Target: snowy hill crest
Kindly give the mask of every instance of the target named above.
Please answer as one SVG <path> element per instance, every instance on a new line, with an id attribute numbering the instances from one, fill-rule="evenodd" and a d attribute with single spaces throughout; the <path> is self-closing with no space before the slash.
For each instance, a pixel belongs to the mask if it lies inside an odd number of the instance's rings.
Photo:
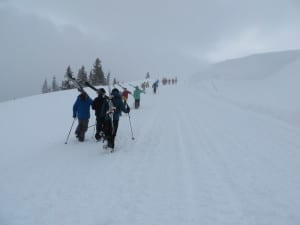
<path id="1" fill-rule="evenodd" d="M 288 67 L 292 64 L 300 61 L 300 50 L 293 50 L 289 51 L 275 52 L 266 53 L 251 55 L 246 57 L 228 60 L 211 65 L 208 69 L 196 75 L 202 77 L 208 77 L 217 79 L 230 80 L 249 80 L 264 79 L 278 73 Z M 300 72 L 300 62 L 298 70 Z"/>

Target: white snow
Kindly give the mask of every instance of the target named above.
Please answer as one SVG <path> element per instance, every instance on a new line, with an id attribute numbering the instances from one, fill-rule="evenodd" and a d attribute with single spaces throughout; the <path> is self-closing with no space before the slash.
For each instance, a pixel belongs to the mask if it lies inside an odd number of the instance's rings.
<path id="1" fill-rule="evenodd" d="M 149 88 L 146 94 L 141 96 L 141 108 L 137 110 L 132 109 L 130 114 L 135 140 L 131 140 L 131 135 L 128 116 L 124 113 L 121 118 L 116 143 L 116 152 L 111 154 L 102 149 L 101 144 L 94 139 L 94 127 L 88 129 L 86 142 L 80 143 L 75 138 L 73 128 L 68 144 L 64 144 L 72 122 L 72 105 L 78 93 L 76 90 L 65 91 L 29 97 L 0 104 L 0 133 L 1 139 L 0 162 L 0 225 L 7 225 L 194 225 L 234 225 L 300 225 L 300 134 L 298 90 L 292 84 L 300 79 L 290 73 L 285 77 L 279 74 L 259 81 L 233 81 L 212 79 L 200 81 L 194 79 L 171 86 L 160 86 L 155 96 Z M 95 97 L 95 92 L 88 90 L 91 97 Z M 94 114 L 90 121 L 90 125 L 94 125 Z M 276 101 L 277 96 L 281 96 L 281 101 Z M 281 85 L 280 92 L 275 84 Z M 134 101 L 130 98 L 131 106 Z"/>

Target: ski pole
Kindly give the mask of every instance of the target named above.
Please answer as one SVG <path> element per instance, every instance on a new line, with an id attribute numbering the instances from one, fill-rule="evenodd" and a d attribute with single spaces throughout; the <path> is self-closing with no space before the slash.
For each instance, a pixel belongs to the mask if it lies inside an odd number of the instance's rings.
<path id="1" fill-rule="evenodd" d="M 96 125 L 95 123 L 93 133 L 93 137 L 95 137 L 96 129 Z"/>
<path id="2" fill-rule="evenodd" d="M 73 121 L 70 129 L 68 135 L 66 139 L 65 144 L 67 144 L 71 131 L 73 127 L 74 123 L 76 119 L 76 116 Z"/>
<path id="3" fill-rule="evenodd" d="M 93 132 L 93 137 L 95 137 L 96 128 L 96 124 L 95 124 L 88 126 L 88 129 L 92 127 L 94 127 Z"/>
<path id="4" fill-rule="evenodd" d="M 128 112 L 128 116 L 131 130 L 132 138 L 133 141 L 135 139 L 133 135 L 133 132 L 131 123 L 130 114 Z"/>

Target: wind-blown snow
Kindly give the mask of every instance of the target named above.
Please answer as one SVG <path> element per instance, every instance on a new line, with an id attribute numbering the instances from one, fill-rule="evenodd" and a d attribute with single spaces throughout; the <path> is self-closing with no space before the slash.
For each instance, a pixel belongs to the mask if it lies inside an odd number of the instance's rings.
<path id="1" fill-rule="evenodd" d="M 103 150 L 100 143 L 95 141 L 93 126 L 88 130 L 86 142 L 82 143 L 76 141 L 73 128 L 68 144 L 64 144 L 72 121 L 72 105 L 78 93 L 74 90 L 47 94 L 6 102 L 0 104 L 1 145 L 0 156 L 0 225 L 9 225 L 152 225 L 156 224 L 165 225 L 201 224 L 206 225 L 226 224 L 253 225 L 293 225 L 300 224 L 300 127 L 292 119 L 285 121 L 261 110 L 253 110 L 253 105 L 260 106 L 263 101 L 259 101 L 260 92 L 252 91 L 247 92 L 250 97 L 245 99 L 238 96 L 244 87 L 251 86 L 251 82 L 241 81 L 232 82 L 212 80 L 202 82 L 182 83 L 172 86 L 160 86 L 156 96 L 148 89 L 146 95 L 141 95 L 141 108 L 137 110 L 132 109 L 130 114 L 135 140 L 131 140 L 131 135 L 128 116 L 124 113 L 121 118 L 116 143 L 116 152 L 112 154 Z M 294 112 L 300 108 L 277 104 L 274 108 L 275 101 L 265 107 L 276 114 L 284 110 Z M 264 80 L 259 90 L 269 91 L 273 88 Z M 284 83 L 285 79 L 273 76 L 270 82 L 279 79 Z M 95 116 L 91 117 L 90 125 L 94 124 Z M 95 97 L 95 92 L 89 91 L 90 97 Z M 290 105 L 296 104 L 294 98 Z M 131 96 L 130 105 L 133 101 Z"/>

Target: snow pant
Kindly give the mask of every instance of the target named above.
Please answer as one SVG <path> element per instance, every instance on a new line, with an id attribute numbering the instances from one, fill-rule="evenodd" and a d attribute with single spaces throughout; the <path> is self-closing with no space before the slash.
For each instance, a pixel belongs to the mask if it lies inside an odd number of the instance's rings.
<path id="1" fill-rule="evenodd" d="M 113 120 L 113 128 L 112 125 L 112 121 L 110 120 L 105 120 L 104 127 L 105 138 L 107 141 L 107 146 L 110 148 L 114 148 L 114 143 L 118 128 L 119 120 Z"/>
<path id="2" fill-rule="evenodd" d="M 140 105 L 140 99 L 135 99 L 135 109 L 138 109 Z"/>
<path id="3" fill-rule="evenodd" d="M 105 118 L 103 117 L 96 117 L 96 132 L 95 137 L 96 139 L 100 139 L 101 137 L 101 135 L 99 135 L 103 132 L 104 134 L 104 126 Z"/>
<path id="4" fill-rule="evenodd" d="M 89 119 L 78 119 L 78 123 L 77 127 L 75 131 L 76 137 L 77 137 L 79 141 L 84 141 L 86 130 L 87 132 L 88 127 Z"/>

